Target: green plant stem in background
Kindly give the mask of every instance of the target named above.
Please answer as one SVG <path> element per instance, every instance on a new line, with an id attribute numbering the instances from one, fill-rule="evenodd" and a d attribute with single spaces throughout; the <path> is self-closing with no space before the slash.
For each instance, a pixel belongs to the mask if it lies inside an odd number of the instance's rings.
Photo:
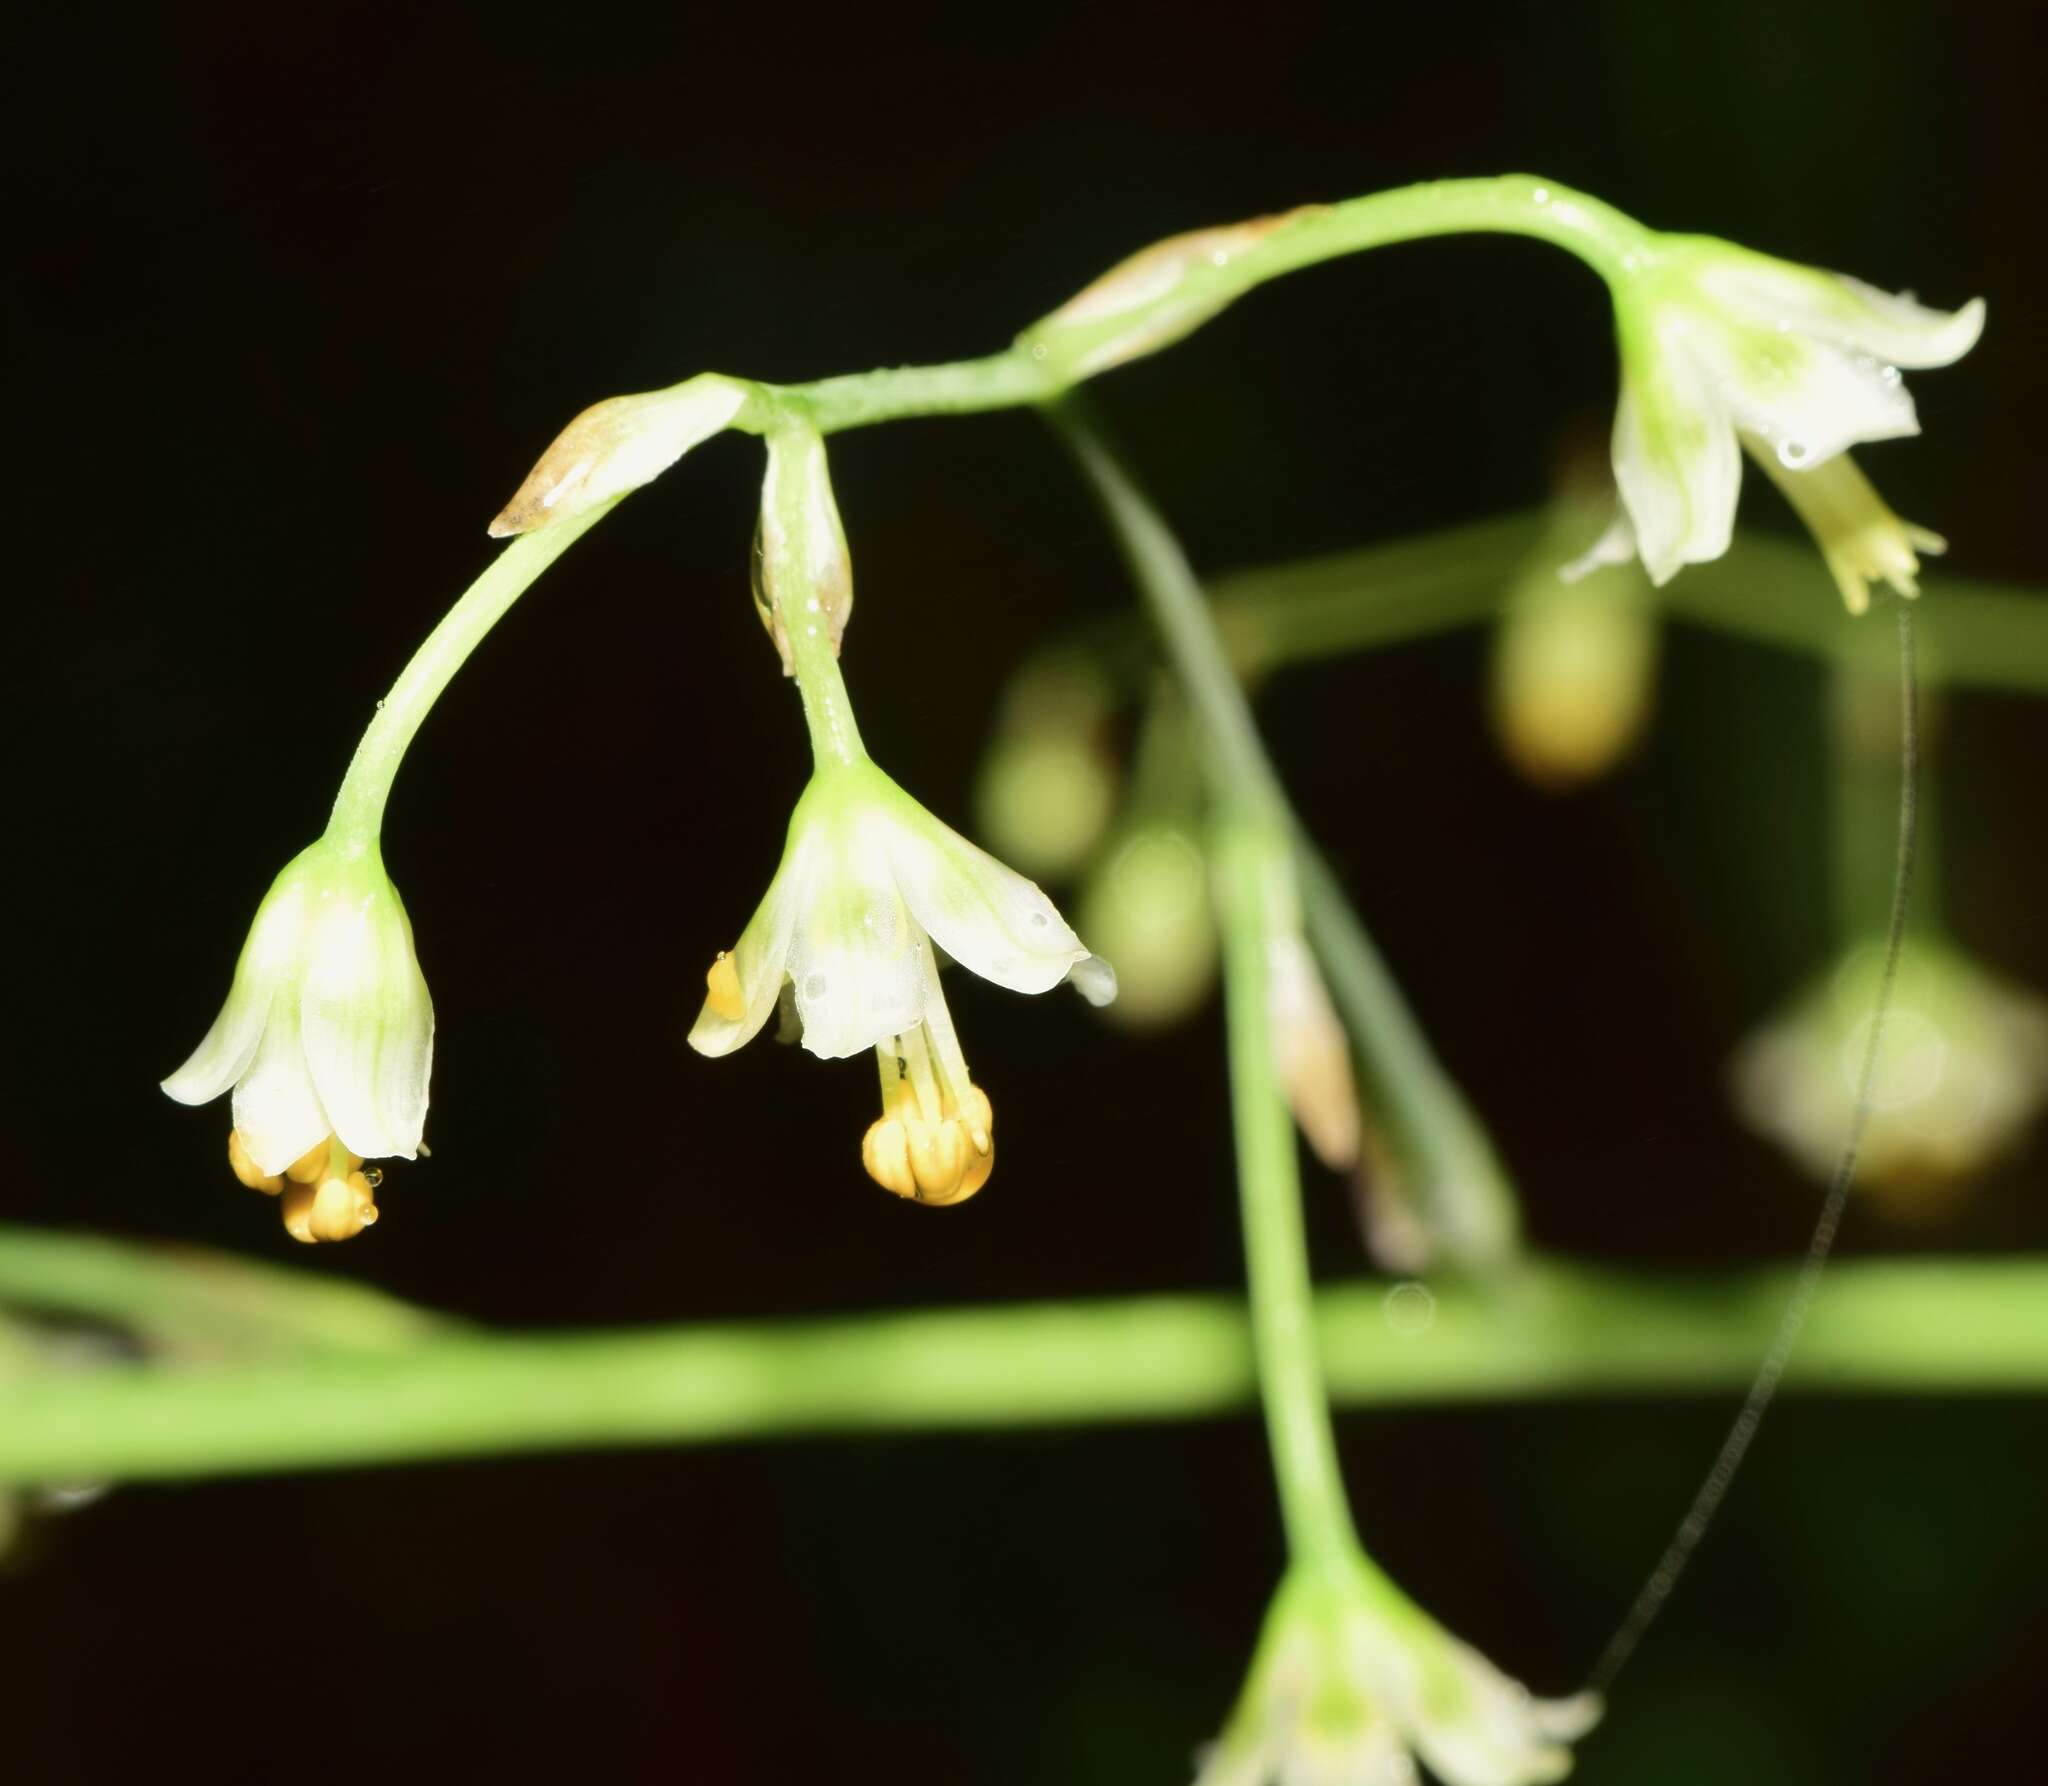
<path id="1" fill-rule="evenodd" d="M 521 537 L 502 550 L 422 643 L 384 700 L 358 746 L 335 799 L 327 835 L 359 855 L 376 846 L 389 793 L 405 753 L 419 727 L 450 680 L 489 631 L 541 574 L 615 505 L 606 503 L 540 532 Z"/>
<path id="2" fill-rule="evenodd" d="M 1287 921 L 1274 896 L 1291 869 L 1287 833 L 1265 816 L 1226 812 L 1214 824 L 1211 854 L 1222 940 L 1233 1131 L 1248 1276 L 1254 1356 L 1290 1557 L 1294 1563 L 1335 1564 L 1358 1549 L 1336 1452 L 1318 1348 L 1293 1121 L 1279 1083 L 1270 1014 L 1269 958 L 1274 931 Z"/>
<path id="3" fill-rule="evenodd" d="M 1344 553 L 1222 575 L 1207 582 L 1216 620 L 1240 672 L 1256 678 L 1287 667 L 1419 640 L 1496 619 L 1513 579 L 1544 538 L 1546 513 L 1534 509 Z M 1889 681 L 1893 641 L 1889 629 L 1847 619 L 1823 562 L 1810 543 L 1743 530 L 1725 558 L 1689 566 L 1655 595 L 1658 608 L 1668 616 L 1786 650 L 1863 663 Z M 1924 576 L 1917 612 L 1923 681 L 2048 694 L 2048 594 L 1939 572 Z M 1133 682 L 1142 678 L 1149 661 L 1128 627 L 1092 626 L 1051 649 L 1082 652 Z"/>
<path id="4" fill-rule="evenodd" d="M 1256 1388 L 1250 1330 L 1241 1300 L 1221 1293 L 566 1335 L 496 1335 L 443 1327 L 416 1342 L 211 1365 L 116 1365 L 0 1383 L 0 1484 L 182 1478 L 606 1446 L 673 1445 L 808 1434 L 989 1430 L 1212 1417 L 1249 1408 Z M 1390 1322 L 1387 1281 L 1323 1285 L 1315 1302 L 1320 1361 L 1333 1400 L 1353 1406 L 1399 1406 L 1617 1395 L 1722 1394 L 1746 1385 L 1785 1303 L 1790 1270 L 1664 1276 L 1533 1261 L 1494 1281 L 1440 1285 L 1426 1321 Z M 2038 1395 L 2048 1388 L 2048 1260 L 1844 1261 L 1823 1282 L 1785 1386 L 1833 1393 Z M 108 1242 L 21 1230 L 0 1230 L 0 1294 L 48 1312 L 91 1312 L 105 1295 Z M 199 1294 L 215 1268 L 161 1260 L 164 1270 L 189 1270 Z"/>
<path id="5" fill-rule="evenodd" d="M 1171 532 L 1133 480 L 1081 397 L 1071 395 L 1049 412 L 1102 506 L 1214 760 L 1216 774 L 1229 799 L 1268 815 L 1296 839 L 1307 931 L 1357 1050 L 1362 1094 L 1428 1228 L 1451 1264 L 1491 1270 L 1514 1253 L 1519 1227 L 1513 1192 L 1482 1125 L 1440 1064 L 1338 882 L 1302 834 L 1262 747 L 1245 695 L 1190 565 Z"/>
<path id="6" fill-rule="evenodd" d="M 452 1331 L 456 1323 L 346 1279 L 264 1264 L 188 1246 L 142 1247 L 105 1238 L 0 1228 L 0 1310 L 11 1306 L 99 1322 L 131 1334 L 156 1353 L 182 1360 L 325 1351 L 395 1350 Z"/>

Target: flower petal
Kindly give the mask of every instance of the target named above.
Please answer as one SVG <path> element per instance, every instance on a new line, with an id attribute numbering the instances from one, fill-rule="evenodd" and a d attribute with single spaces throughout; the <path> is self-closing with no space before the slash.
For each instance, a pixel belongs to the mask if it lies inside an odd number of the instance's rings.
<path id="1" fill-rule="evenodd" d="M 333 1131 L 316 1089 L 302 1047 L 296 987 L 281 987 L 251 1065 L 235 1087 L 232 1103 L 232 1122 L 260 1171 L 279 1175 Z"/>
<path id="2" fill-rule="evenodd" d="M 1729 355 L 1729 374 L 1723 390 L 1738 429 L 1761 438 L 1788 470 L 1806 470 L 1820 465 L 1857 443 L 1916 435 L 1920 429 L 1914 407 L 1897 369 L 1864 355 L 1789 334 L 1774 334 L 1756 342 L 1741 337 Z"/>
<path id="3" fill-rule="evenodd" d="M 256 1053 L 264 1025 L 280 989 L 295 969 L 304 929 L 307 897 L 300 857 L 278 876 L 262 901 L 235 969 L 230 993 L 214 1024 L 190 1058 L 161 1085 L 171 1098 L 194 1106 L 213 1100 L 243 1077 Z"/>
<path id="4" fill-rule="evenodd" d="M 300 998 L 303 1047 L 314 1084 L 334 1131 L 350 1151 L 364 1158 L 417 1156 L 427 1106 L 434 1023 L 431 999 L 416 959 L 411 928 L 395 891 L 387 884 L 347 897 L 336 894 L 313 927 Z"/>
<path id="5" fill-rule="evenodd" d="M 1894 294 L 1847 276 L 1837 276 L 1844 293 L 1842 318 L 1833 330 L 1816 321 L 1815 332 L 1834 334 L 1851 347 L 1895 365 L 1915 369 L 1942 367 L 1952 364 L 1973 348 L 1982 332 L 1986 314 L 1985 300 L 1976 297 L 1952 313 L 1919 304 L 1908 294 Z"/>
<path id="6" fill-rule="evenodd" d="M 276 990 L 275 982 L 267 978 L 260 981 L 238 975 L 222 1010 L 196 1050 L 179 1069 L 160 1083 L 164 1092 L 179 1102 L 195 1106 L 213 1100 L 243 1077 L 256 1053 Z"/>
<path id="7" fill-rule="evenodd" d="M 1040 888 L 919 809 L 916 822 L 891 827 L 888 859 L 915 920 L 952 959 L 984 979 L 1022 993 L 1041 993 L 1060 983 L 1082 963 L 1095 960 Z M 1084 995 L 1101 1004 L 1114 995 L 1114 980 L 1089 971 L 1076 980 Z"/>
<path id="8" fill-rule="evenodd" d="M 1624 375 L 1613 436 L 1613 473 L 1651 581 L 1662 586 L 1687 562 L 1708 562 L 1723 555 L 1730 544 L 1740 481 L 1740 458 L 1733 423 L 1715 382 L 1684 337 L 1661 339 L 1654 357 L 1642 356 Z"/>
<path id="9" fill-rule="evenodd" d="M 1464 1786 L 1540 1786 L 1566 1777 L 1573 1759 L 1565 1743 L 1588 1730 L 1599 1716 L 1599 1700 L 1590 1694 L 1568 1701 L 1539 1701 L 1477 1651 L 1430 1623 L 1384 1640 L 1363 1666 L 1376 1680 L 1378 1694 L 1436 1777 Z"/>
<path id="10" fill-rule="evenodd" d="M 1920 304 L 1909 294 L 1894 294 L 1851 277 L 1798 265 L 1716 242 L 1698 261 L 1696 275 L 1700 287 L 1731 314 L 1743 315 L 1758 324 L 1832 342 L 1898 367 L 1927 368 L 1951 365 L 1976 344 L 1985 321 L 1985 301 L 1976 298 L 1951 313 Z"/>
<path id="11" fill-rule="evenodd" d="M 918 1025 L 923 1019 L 929 944 L 917 927 L 891 873 L 888 837 L 894 827 L 860 810 L 828 832 L 835 846 L 805 897 L 787 955 L 806 1049 L 824 1059 L 856 1055 Z"/>
<path id="12" fill-rule="evenodd" d="M 1632 563 L 1639 557 L 1639 550 L 1635 530 L 1626 508 L 1618 510 L 1602 533 L 1583 554 L 1560 565 L 1557 572 L 1559 580 L 1566 583 L 1576 583 L 1602 569 Z"/>
<path id="13" fill-rule="evenodd" d="M 812 846 L 815 835 L 793 821 L 784 855 L 768 891 L 729 957 L 739 982 L 742 1011 L 736 1018 L 722 1013 L 708 997 L 687 1037 L 691 1048 L 713 1059 L 729 1054 L 753 1038 L 768 1020 L 786 981 L 792 939 L 817 852 Z"/>

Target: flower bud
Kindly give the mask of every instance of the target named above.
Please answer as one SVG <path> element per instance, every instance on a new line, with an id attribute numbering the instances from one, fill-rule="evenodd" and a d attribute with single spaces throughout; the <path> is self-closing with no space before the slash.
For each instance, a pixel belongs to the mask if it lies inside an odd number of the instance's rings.
<path id="1" fill-rule="evenodd" d="M 611 398 L 582 411 L 555 439 L 487 531 L 499 538 L 535 531 L 618 498 L 652 481 L 696 445 L 727 427 L 745 404 L 749 393 L 743 384 L 716 374 L 703 374 L 665 390 Z"/>
<path id="2" fill-rule="evenodd" d="M 1192 1014 L 1208 996 L 1217 974 L 1218 940 L 1210 903 L 1206 866 L 1195 838 L 1182 825 L 1155 819 L 1127 832 L 1106 854 L 1084 888 L 1081 903 L 1082 928 L 1117 966 L 1118 998 L 1107 1010 L 1112 1019 L 1134 1028 L 1164 1028 Z"/>
<path id="3" fill-rule="evenodd" d="M 1492 645 L 1492 709 L 1495 728 L 1506 755 L 1530 781 L 1560 791 L 1600 777 L 1614 767 L 1637 743 L 1652 703 L 1659 624 L 1641 573 L 1623 568 L 1568 581 L 1544 558 L 1519 579 L 1509 596 Z"/>
<path id="4" fill-rule="evenodd" d="M 823 437 L 809 427 L 787 426 L 767 436 L 768 459 L 756 545 L 753 593 L 756 608 L 789 676 L 795 673 L 790 644 L 791 628 L 825 626 L 836 656 L 854 603 L 850 553 L 831 486 Z"/>
<path id="5" fill-rule="evenodd" d="M 1035 661 L 1015 677 L 1005 698 L 997 732 L 983 763 L 977 789 L 978 817 L 994 849 L 1029 873 L 1050 878 L 1075 874 L 1100 844 L 1115 807 L 1119 778 L 1105 741 L 1115 703 L 1114 691 L 1102 671 L 1086 657 L 1077 654 Z"/>
<path id="6" fill-rule="evenodd" d="M 1219 313 L 1244 290 L 1243 277 L 1232 269 L 1236 260 L 1275 232 L 1328 210 L 1312 205 L 1231 225 L 1188 232 L 1151 244 L 1100 277 L 1020 338 L 1031 354 L 1065 382 L 1073 382 L 1173 344 Z"/>

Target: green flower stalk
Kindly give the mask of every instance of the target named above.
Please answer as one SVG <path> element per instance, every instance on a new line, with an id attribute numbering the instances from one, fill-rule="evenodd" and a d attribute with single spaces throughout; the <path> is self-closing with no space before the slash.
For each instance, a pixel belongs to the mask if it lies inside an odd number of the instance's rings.
<path id="1" fill-rule="evenodd" d="M 781 864 L 766 896 L 732 952 L 719 954 L 707 974 L 705 1003 L 689 1040 L 700 1053 L 721 1057 L 750 1041 L 786 995 L 807 1049 L 825 1059 L 876 1051 L 883 1112 L 865 1136 L 861 1157 L 871 1177 L 900 1197 L 936 1206 L 962 1202 L 982 1188 L 994 1164 L 989 1098 L 972 1080 L 939 983 L 940 953 L 982 977 L 1021 993 L 1041 993 L 1069 979 L 1096 1004 L 1115 996 L 1115 976 L 1085 947 L 1042 891 L 932 817 L 867 757 L 836 660 L 851 599 L 851 570 L 817 431 L 793 420 L 769 435 L 758 596 L 765 621 L 800 689 L 813 743 L 814 774 L 792 814 Z"/>
<path id="2" fill-rule="evenodd" d="M 1911 595 L 1918 566 L 1913 550 L 1940 550 L 1940 539 L 1892 517 L 1845 454 L 1853 445 L 1917 434 L 1920 425 L 1899 369 L 1949 366 L 1976 344 L 1985 314 L 1981 298 L 1950 314 L 1841 276 L 1774 259 L 1716 238 L 1648 233 L 1610 279 L 1623 372 L 1611 453 L 1623 512 L 1578 568 L 1640 557 L 1655 584 L 1665 584 L 1684 564 L 1716 560 L 1729 549 L 1745 449 L 1786 493 L 1821 545 L 1850 611 L 1863 612 L 1872 575 Z"/>
<path id="3" fill-rule="evenodd" d="M 1413 1783 L 1416 1754 L 1449 1786 L 1522 1786 L 1562 1778 L 1571 1764 L 1566 1744 L 1592 1726 L 1600 1707 L 1589 1695 L 1553 1702 L 1534 1698 L 1410 1602 L 1363 1552 L 1353 1528 L 1340 1474 L 1316 1339 L 1295 1149 L 1274 1058 L 1272 946 L 1290 930 L 1292 855 L 1286 833 L 1242 810 L 1220 823 L 1213 843 L 1218 905 L 1222 917 L 1233 1114 L 1258 1371 L 1290 1562 L 1268 1616 L 1239 1705 L 1201 1768 L 1198 1786 L 1293 1786 L 1300 1781 Z"/>

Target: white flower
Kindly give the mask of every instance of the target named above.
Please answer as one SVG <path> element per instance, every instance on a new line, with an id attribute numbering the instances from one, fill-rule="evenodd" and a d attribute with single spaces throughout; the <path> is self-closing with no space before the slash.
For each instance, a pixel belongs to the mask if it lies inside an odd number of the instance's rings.
<path id="1" fill-rule="evenodd" d="M 1883 1029 L 1869 1119 L 1857 1157 L 1858 1183 L 1886 1199 L 1894 1215 L 1938 1214 L 1947 1193 L 2017 1147 L 2048 1098 L 2048 1002 L 1992 975 L 1955 949 L 1932 938 L 1914 938 L 1904 948 Z M 1741 1045 L 1731 1068 L 1735 1095 L 1744 1119 L 1824 1180 L 1834 1172 L 1853 1113 L 1882 972 L 1882 946 L 1865 944 L 1849 951 L 1832 971 Z"/>
<path id="2" fill-rule="evenodd" d="M 1227 1730 L 1204 1758 L 1196 1786 L 1414 1786 L 1416 1755 L 1446 1786 L 1530 1786 L 1561 1779 L 1571 1770 L 1569 1746 L 1595 1722 L 1601 1709 L 1593 1695 L 1541 1701 L 1493 1667 L 1479 1652 L 1453 1638 L 1359 1557 L 1334 1565 L 1300 1565 L 1289 1572 L 1270 1610 L 1248 1682 Z"/>
<path id="3" fill-rule="evenodd" d="M 375 851 L 356 853 L 322 840 L 294 858 L 265 895 L 236 968 L 227 1002 L 199 1048 L 162 1086 L 172 1098 L 196 1106 L 233 1087 L 231 1158 L 244 1181 L 274 1191 L 281 1174 L 314 1189 L 287 1198 L 286 1221 L 331 1183 L 347 1189 L 364 1157 L 415 1157 L 420 1150 L 432 1054 L 433 1014 L 405 911 Z M 346 1225 L 338 1212 L 330 1222 L 307 1219 L 316 1228 Z M 326 1201 L 337 1213 L 346 1199 L 332 1191 Z"/>
<path id="4" fill-rule="evenodd" d="M 1982 299 L 1949 314 L 1837 275 L 1762 256 L 1709 237 L 1665 236 L 1644 249 L 1615 295 L 1623 378 L 1611 453 L 1623 511 L 1610 533 L 1568 575 L 1638 553 L 1655 583 L 1664 584 L 1683 564 L 1717 559 L 1729 546 L 1741 475 L 1739 444 L 1793 476 L 1809 476 L 1855 444 L 1916 434 L 1918 419 L 1898 369 L 1948 366 L 1975 344 L 1985 316 Z"/>
<path id="5" fill-rule="evenodd" d="M 927 1203 L 961 1202 L 984 1183 L 993 1160 L 988 1101 L 972 1082 L 939 985 L 937 950 L 984 978 L 1021 993 L 1040 993 L 1069 978 L 1094 1003 L 1114 997 L 1114 973 L 1087 950 L 1040 890 L 933 818 L 864 756 L 815 774 L 792 815 L 785 852 L 770 889 L 733 951 L 719 956 L 707 975 L 707 997 L 689 1039 L 706 1056 L 727 1055 L 757 1034 L 787 987 L 806 1048 L 823 1059 L 877 1050 L 883 1091 L 883 1116 L 869 1131 L 862 1155 L 872 1177 L 897 1194 Z"/>
<path id="6" fill-rule="evenodd" d="M 714 374 L 703 374 L 667 389 L 603 400 L 578 414 L 552 443 L 487 531 L 494 538 L 536 531 L 629 493 L 658 477 L 694 447 L 727 427 L 745 404 L 749 393 L 745 384 Z"/>

